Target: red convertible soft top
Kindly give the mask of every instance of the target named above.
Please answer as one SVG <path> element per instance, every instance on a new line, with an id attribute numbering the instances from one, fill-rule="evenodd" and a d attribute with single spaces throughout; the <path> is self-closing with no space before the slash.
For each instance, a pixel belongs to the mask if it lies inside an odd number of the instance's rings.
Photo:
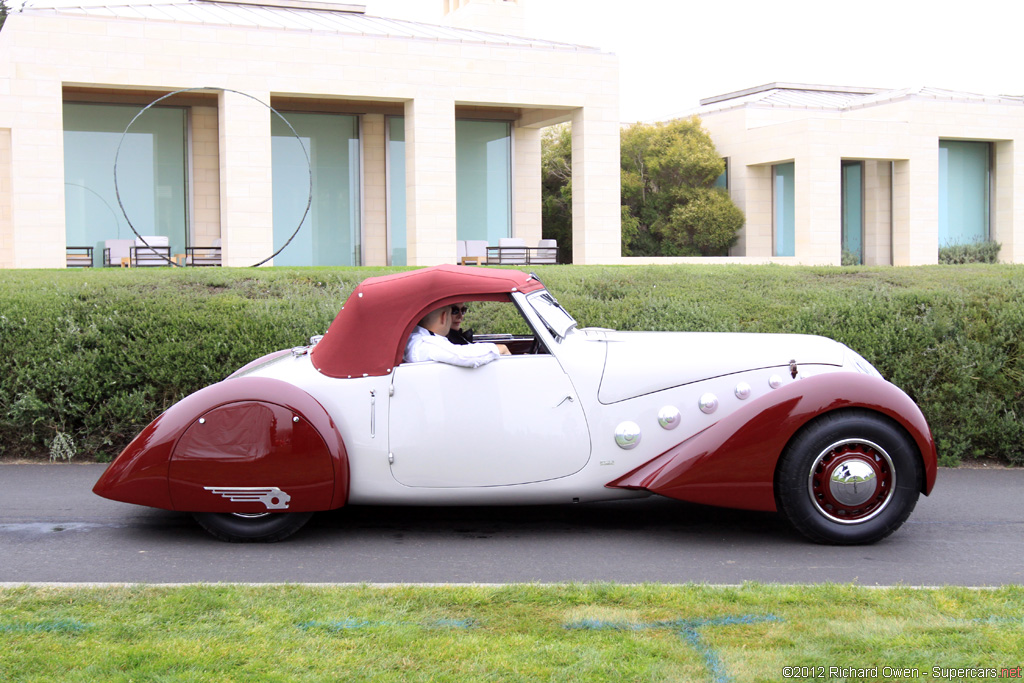
<path id="1" fill-rule="evenodd" d="M 311 360 L 315 368 L 324 375 L 339 378 L 386 375 L 401 361 L 408 336 L 425 314 L 442 306 L 469 300 L 508 300 L 512 291 L 528 292 L 544 288 L 541 282 L 522 271 L 448 265 L 443 265 L 392 275 L 367 278 L 356 287 L 320 342 L 312 349 Z"/>

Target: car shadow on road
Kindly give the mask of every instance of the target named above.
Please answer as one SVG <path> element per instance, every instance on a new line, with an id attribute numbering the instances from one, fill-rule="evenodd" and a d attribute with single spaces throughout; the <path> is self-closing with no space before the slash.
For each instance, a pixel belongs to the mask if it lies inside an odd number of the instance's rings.
<path id="1" fill-rule="evenodd" d="M 718 508 L 685 503 L 659 497 L 647 499 L 566 505 L 459 507 L 390 506 L 386 507 L 352 506 L 318 514 L 301 533 L 346 533 L 350 534 L 391 533 L 428 537 L 451 534 L 471 538 L 511 537 L 549 533 L 567 534 L 672 536 L 682 540 L 689 538 L 717 538 L 729 541 L 739 541 L 753 537 L 792 540 L 800 538 L 778 514 Z"/>
<path id="2" fill-rule="evenodd" d="M 655 496 L 643 499 L 561 505 L 507 506 L 351 506 L 317 513 L 302 529 L 283 543 L 300 545 L 363 540 L 386 539 L 398 542 L 434 542 L 448 540 L 507 540 L 528 538 L 551 541 L 588 538 L 635 543 L 638 538 L 676 543 L 704 543 L 714 548 L 738 544 L 807 544 L 777 513 L 737 510 L 692 504 Z M 137 539 L 169 537 L 176 544 L 207 540 L 218 544 L 187 513 L 140 508 L 122 525 L 124 533 Z"/>

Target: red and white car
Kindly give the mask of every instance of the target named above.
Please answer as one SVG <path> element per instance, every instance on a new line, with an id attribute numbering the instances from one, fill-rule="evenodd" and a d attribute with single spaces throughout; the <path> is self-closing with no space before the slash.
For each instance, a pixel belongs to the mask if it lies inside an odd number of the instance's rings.
<path id="1" fill-rule="evenodd" d="M 936 449 L 928 425 L 915 403 L 851 349 L 827 338 L 798 335 L 638 332 L 580 328 L 536 277 L 516 270 L 440 266 L 364 280 L 352 293 L 325 335 L 305 346 L 270 354 L 178 402 L 155 420 L 116 459 L 93 488 L 97 494 L 114 500 L 191 513 L 214 536 L 229 541 L 277 541 L 297 531 L 315 512 L 351 505 L 487 505 L 571 503 L 659 495 L 702 504 L 780 513 L 813 541 L 839 544 L 872 543 L 890 534 L 908 518 L 921 493 L 929 494 L 936 480 Z M 406 341 L 419 320 L 433 308 L 465 302 L 488 314 L 521 317 L 522 334 L 476 337 L 505 343 L 513 353 L 474 370 L 435 362 L 402 363 Z"/>

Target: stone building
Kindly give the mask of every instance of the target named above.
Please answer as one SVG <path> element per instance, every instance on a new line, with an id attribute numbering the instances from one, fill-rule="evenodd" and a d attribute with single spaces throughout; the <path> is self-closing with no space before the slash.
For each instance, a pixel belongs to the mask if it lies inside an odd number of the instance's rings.
<path id="1" fill-rule="evenodd" d="M 847 263 L 913 265 L 936 263 L 940 246 L 988 241 L 1001 243 L 1000 261 L 1024 263 L 1024 97 L 992 97 L 928 88 L 889 90 L 777 83 L 703 100 L 697 112 L 727 164 L 726 184 L 733 199 L 746 215 L 746 225 L 731 255 L 738 261 L 820 264 L 840 264 L 845 253 Z"/>
<path id="2" fill-rule="evenodd" d="M 438 0 L 438 25 L 371 17 L 360 5 L 294 0 L 116 0 L 94 5 L 28 8 L 10 15 L 0 34 L 0 268 L 64 267 L 68 246 L 93 246 L 93 263 L 100 266 L 105 240 L 155 235 L 166 237 L 175 255 L 188 247 L 222 245 L 223 265 L 248 266 L 274 255 L 272 265 L 429 265 L 455 262 L 458 241 L 522 237 L 529 246 L 541 238 L 541 128 L 566 120 L 573 122 L 574 260 L 578 263 L 613 262 L 620 255 L 618 77 L 617 57 L 597 49 L 523 37 L 520 0 Z"/>

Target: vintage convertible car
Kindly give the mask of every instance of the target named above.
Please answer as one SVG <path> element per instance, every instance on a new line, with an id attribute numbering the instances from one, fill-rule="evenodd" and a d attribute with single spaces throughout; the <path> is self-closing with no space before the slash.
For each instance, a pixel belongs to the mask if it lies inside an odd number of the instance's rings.
<path id="1" fill-rule="evenodd" d="M 96 494 L 119 501 L 191 513 L 212 535 L 227 541 L 278 541 L 297 531 L 315 512 L 351 505 L 489 505 L 572 503 L 657 494 L 694 503 L 781 513 L 812 541 L 839 544 L 871 543 L 889 535 L 907 519 L 921 494 L 931 492 L 936 476 L 936 449 L 927 424 L 917 405 L 850 348 L 827 338 L 799 335 L 638 332 L 580 328 L 535 275 L 514 270 L 442 266 L 365 279 L 352 293 L 326 333 L 303 346 L 267 355 L 173 405 L 132 441 L 95 484 Z M 515 315 L 523 333 L 498 337 L 513 353 L 474 370 L 433 362 L 402 363 L 406 341 L 420 319 L 430 310 L 463 302 Z M 456 426 L 460 447 L 450 447 Z"/>

